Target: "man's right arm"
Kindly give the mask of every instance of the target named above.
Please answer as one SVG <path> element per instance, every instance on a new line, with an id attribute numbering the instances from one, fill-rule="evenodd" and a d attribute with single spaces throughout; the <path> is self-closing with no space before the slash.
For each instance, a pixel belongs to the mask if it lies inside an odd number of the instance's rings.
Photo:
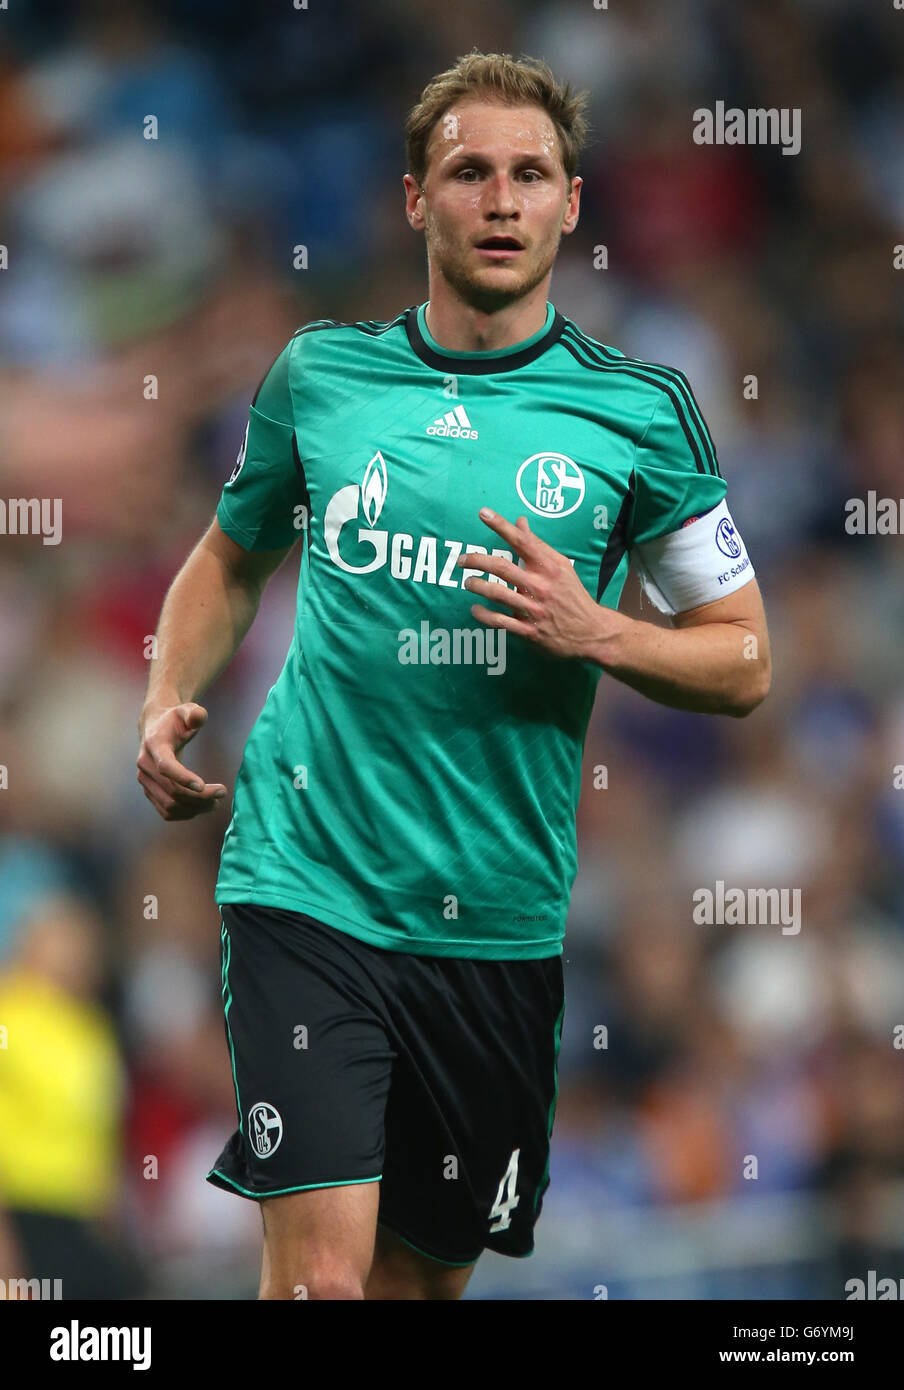
<path id="1" fill-rule="evenodd" d="M 251 551 L 236 544 L 215 519 L 175 578 L 165 598 L 158 625 L 157 648 L 139 721 L 141 745 L 137 762 L 138 780 L 149 800 L 164 820 L 183 820 L 213 809 L 227 794 L 223 784 L 208 784 L 183 766 L 177 755 L 207 720 L 207 711 L 195 701 L 231 661 L 256 615 L 265 586 L 293 548 Z"/>

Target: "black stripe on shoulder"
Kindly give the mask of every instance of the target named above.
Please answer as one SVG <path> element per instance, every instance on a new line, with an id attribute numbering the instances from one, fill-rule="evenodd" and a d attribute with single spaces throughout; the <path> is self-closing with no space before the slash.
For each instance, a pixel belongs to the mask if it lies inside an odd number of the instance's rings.
<path id="1" fill-rule="evenodd" d="M 717 477 L 722 477 L 719 465 L 715 444 L 705 418 L 694 393 L 689 380 L 684 373 L 675 369 L 695 409 L 699 421 L 700 431 L 708 450 L 712 465 L 712 470 Z"/>
<path id="2" fill-rule="evenodd" d="M 292 447 L 295 466 L 298 474 L 301 487 L 303 502 L 306 509 L 307 520 L 302 541 L 303 549 L 310 546 L 309 535 L 312 522 L 310 496 L 303 464 L 299 451 L 296 436 L 296 432 L 293 428 L 292 435 Z"/>
<path id="3" fill-rule="evenodd" d="M 323 319 L 310 322 L 297 329 L 292 336 L 295 338 L 310 332 L 319 331 L 329 328 L 347 326 L 338 321 L 329 319 Z"/>
<path id="4" fill-rule="evenodd" d="M 602 357 L 614 366 L 630 367 L 647 372 L 672 384 L 682 398 L 691 423 L 702 445 L 709 471 L 721 477 L 714 443 L 703 415 L 686 375 L 679 369 L 663 364 L 648 362 L 638 358 L 622 356 L 583 332 L 573 321 L 569 320 L 569 330 L 575 342 L 598 360 Z"/>
<path id="5" fill-rule="evenodd" d="M 374 320 L 350 321 L 340 321 L 329 319 L 313 321 L 296 330 L 292 337 L 297 337 L 308 332 L 321 331 L 332 328 L 355 328 L 369 336 L 379 336 L 393 327 L 404 324 L 407 309 L 393 319 L 384 321 Z"/>
<path id="6" fill-rule="evenodd" d="M 596 600 L 598 604 L 626 551 L 628 526 L 634 503 L 635 475 L 633 469 L 629 481 L 628 490 L 623 500 L 616 520 L 611 529 L 604 553 L 601 561 L 597 585 Z"/>
<path id="7" fill-rule="evenodd" d="M 617 371 L 660 388 L 671 401 L 692 454 L 698 472 L 707 473 L 711 471 L 701 452 L 697 438 L 691 429 L 684 404 L 671 384 L 650 372 L 644 372 L 627 365 L 628 359 L 619 359 L 615 362 L 588 360 L 579 354 L 578 347 L 569 336 L 563 334 L 560 342 L 580 364 L 589 370 L 607 373 Z M 581 344 L 584 353 L 589 350 Z"/>
<path id="8" fill-rule="evenodd" d="M 642 359 L 617 354 L 610 347 L 590 337 L 573 322 L 568 321 L 575 338 L 589 351 L 600 354 L 614 364 L 625 363 L 637 368 L 652 372 L 672 382 L 682 394 L 714 471 L 718 472 L 714 445 L 703 415 L 686 375 L 679 369 L 663 364 L 646 361 Z"/>
<path id="9" fill-rule="evenodd" d="M 392 328 L 405 324 L 407 309 L 391 320 L 385 321 L 359 321 L 349 325 L 370 336 L 380 336 Z"/>
<path id="10" fill-rule="evenodd" d="M 285 350 L 285 344 L 270 363 L 258 383 L 253 395 L 251 402 L 252 407 L 256 406 L 256 403 L 263 385 L 279 358 Z"/>

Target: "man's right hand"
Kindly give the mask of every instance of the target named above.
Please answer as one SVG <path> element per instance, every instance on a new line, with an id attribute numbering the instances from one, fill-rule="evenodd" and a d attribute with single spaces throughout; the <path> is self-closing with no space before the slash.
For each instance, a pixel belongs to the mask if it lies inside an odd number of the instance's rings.
<path id="1" fill-rule="evenodd" d="M 177 755 L 205 723 L 208 717 L 206 709 L 194 702 L 185 702 L 171 707 L 143 712 L 140 726 L 141 744 L 137 762 L 137 778 L 148 799 L 165 821 L 187 820 L 214 809 L 227 795 L 227 788 L 221 784 L 205 784 L 202 779 L 182 765 Z"/>

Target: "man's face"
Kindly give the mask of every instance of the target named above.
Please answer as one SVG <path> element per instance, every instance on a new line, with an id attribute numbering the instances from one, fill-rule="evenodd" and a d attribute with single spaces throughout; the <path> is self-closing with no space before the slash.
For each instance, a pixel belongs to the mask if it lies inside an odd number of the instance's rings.
<path id="1" fill-rule="evenodd" d="M 407 210 L 412 226 L 424 229 L 432 274 L 441 274 L 466 303 L 485 312 L 493 312 L 525 296 L 550 274 L 561 238 L 577 225 L 581 179 L 575 177 L 570 186 L 564 171 L 555 127 L 547 113 L 537 106 L 506 107 L 494 102 L 472 101 L 456 105 L 437 122 L 427 148 L 427 174 L 423 190 L 406 174 Z"/>

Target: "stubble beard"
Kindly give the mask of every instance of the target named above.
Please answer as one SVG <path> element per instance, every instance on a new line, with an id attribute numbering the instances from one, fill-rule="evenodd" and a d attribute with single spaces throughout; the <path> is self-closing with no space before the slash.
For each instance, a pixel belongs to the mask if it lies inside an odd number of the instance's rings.
<path id="1" fill-rule="evenodd" d="M 507 269 L 498 276 L 498 283 L 493 283 L 472 273 L 465 262 L 469 252 L 445 252 L 439 239 L 428 236 L 426 244 L 430 266 L 439 272 L 462 301 L 470 307 L 484 313 L 496 312 L 525 297 L 545 279 L 554 263 L 558 249 L 558 243 L 527 270 Z M 532 254 L 524 251 L 521 256 Z"/>

